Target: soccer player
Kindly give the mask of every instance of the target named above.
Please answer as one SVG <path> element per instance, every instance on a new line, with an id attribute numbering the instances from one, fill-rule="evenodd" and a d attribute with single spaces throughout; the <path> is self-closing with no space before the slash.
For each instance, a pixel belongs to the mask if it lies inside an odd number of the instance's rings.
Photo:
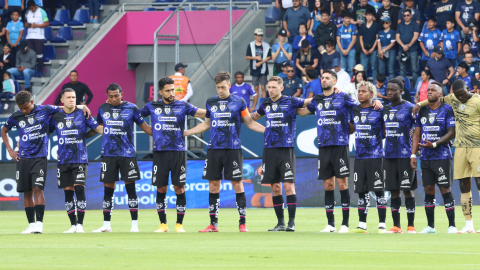
<path id="1" fill-rule="evenodd" d="M 70 88 L 67 88 L 61 91 L 61 100 L 64 105 L 63 109 L 53 114 L 50 119 L 49 126 L 50 133 L 57 129 L 58 145 L 58 152 L 57 171 L 58 187 L 64 189 L 66 210 L 71 223 L 71 228 L 63 233 L 83 233 L 83 220 L 85 215 L 86 205 L 85 187 L 88 163 L 88 157 L 86 144 L 87 132 L 88 128 L 92 129 L 101 134 L 103 133 L 102 127 L 100 127 L 93 117 L 86 118 L 81 110 L 76 107 L 76 91 Z M 75 193 L 77 198 L 76 205 L 74 197 Z M 75 213 L 75 205 L 77 210 L 77 217 Z"/>
<path id="2" fill-rule="evenodd" d="M 373 100 L 377 95 L 375 86 L 368 81 L 361 81 L 358 86 L 358 97 L 360 104 L 353 108 L 353 115 L 350 119 L 350 134 L 355 133 L 355 140 L 356 154 L 354 168 L 354 192 L 359 194 L 358 205 L 359 224 L 357 228 L 349 232 L 354 233 L 367 233 L 367 216 L 370 204 L 369 192 L 375 192 L 376 201 L 379 218 L 378 233 L 386 233 L 386 227 L 385 223 L 386 215 L 386 205 L 387 201 L 385 197 L 383 187 L 384 187 L 382 167 L 384 125 L 383 110 L 375 110 L 373 106 Z"/>
<path id="3" fill-rule="evenodd" d="M 249 109 L 249 112 L 253 112 L 255 110 L 257 103 L 258 99 L 258 95 L 250 85 L 244 82 L 244 73 L 239 71 L 235 73 L 235 78 L 236 84 L 232 85 L 229 91 L 230 91 L 231 94 L 236 95 L 243 98 L 245 100 L 247 108 Z M 250 97 L 254 97 L 253 105 L 251 107 L 250 104 Z"/>
<path id="4" fill-rule="evenodd" d="M 417 233 L 414 226 L 415 204 L 415 200 L 413 190 L 417 189 L 417 180 L 415 172 L 410 165 L 410 154 L 412 150 L 412 144 L 411 131 L 414 124 L 414 119 L 412 115 L 413 104 L 402 99 L 403 83 L 397 79 L 393 79 L 388 82 L 386 91 L 388 99 L 390 103 L 384 107 L 385 137 L 385 155 L 383 167 L 384 173 L 385 189 L 391 192 L 391 209 L 394 226 L 387 233 L 402 233 L 400 222 L 400 212 L 401 202 L 400 191 L 402 190 L 405 197 L 405 202 L 408 221 L 407 233 Z"/>
<path id="5" fill-rule="evenodd" d="M 262 164 L 262 184 L 270 184 L 272 188 L 274 209 L 278 220 L 277 225 L 268 231 L 295 231 L 296 195 L 294 183 L 295 181 L 295 159 L 294 144 L 296 129 L 296 109 L 304 107 L 311 103 L 311 98 L 306 100 L 300 98 L 287 96 L 282 95 L 283 88 L 283 81 L 279 76 L 274 76 L 269 79 L 268 86 L 268 90 L 270 97 L 264 100 L 257 111 L 251 115 L 253 119 L 257 120 L 266 115 L 267 118 L 266 122 L 263 157 Z M 285 226 L 284 215 L 284 202 L 282 194 L 282 181 L 284 185 L 287 198 L 287 204 L 289 216 L 288 227 Z"/>
<path id="6" fill-rule="evenodd" d="M 459 233 L 475 233 L 472 218 L 472 207 L 471 178 L 474 177 L 480 193 L 480 96 L 469 92 L 464 81 L 460 80 L 456 80 L 452 86 L 453 93 L 439 100 L 453 107 L 455 118 L 455 127 L 456 132 L 454 146 L 456 147 L 455 151 L 454 166 L 454 179 L 458 179 L 460 183 L 461 201 L 463 213 L 466 221 L 466 225 Z M 417 114 L 421 107 L 426 107 L 429 103 L 428 99 L 415 105 L 413 112 Z"/>
<path id="7" fill-rule="evenodd" d="M 175 90 L 173 78 L 162 78 L 159 82 L 159 93 L 162 100 L 149 102 L 140 110 L 143 117 L 151 116 L 153 139 L 153 150 L 152 185 L 157 186 L 157 193 L 156 202 L 157 210 L 161 224 L 156 232 L 168 232 L 166 213 L 167 206 L 166 195 L 170 171 L 176 197 L 177 220 L 175 226 L 175 232 L 180 233 L 186 232 L 182 226 L 186 208 L 186 203 L 185 188 L 187 168 L 185 140 L 184 142 L 183 133 L 185 126 L 185 119 L 187 115 L 198 117 L 205 117 L 205 110 L 199 109 L 187 102 L 175 99 Z"/>
<path id="8" fill-rule="evenodd" d="M 240 138 L 241 124 L 242 119 L 249 129 L 263 134 L 266 128 L 252 120 L 245 102 L 242 98 L 229 94 L 231 76 L 228 72 L 219 72 L 215 78 L 216 88 L 218 95 L 208 99 L 206 103 L 206 117 L 204 122 L 193 128 L 184 132 L 184 136 L 187 136 L 203 132 L 211 128 L 210 137 L 203 175 L 203 179 L 209 180 L 209 205 L 210 225 L 205 229 L 198 232 L 218 232 L 218 212 L 220 204 L 220 198 L 219 194 L 223 170 L 224 179 L 231 180 L 236 196 L 236 202 L 239 215 L 239 228 L 240 232 L 248 232 L 245 222 L 246 214 L 246 199 L 242 181 L 243 169 L 243 157 Z"/>
<path id="9" fill-rule="evenodd" d="M 455 224 L 455 211 L 454 200 L 450 188 L 453 183 L 451 165 L 451 153 L 449 143 L 455 136 L 455 120 L 453 111 L 451 106 L 440 102 L 440 98 L 443 92 L 443 85 L 437 82 L 433 82 L 428 86 L 427 95 L 429 105 L 421 109 L 416 119 L 411 158 L 411 166 L 415 171 L 417 167 L 416 153 L 421 146 L 421 153 L 420 157 L 423 183 L 425 194 L 425 208 L 428 224 L 420 233 L 436 233 L 434 222 L 435 200 L 435 184 L 437 184 L 443 197 L 446 212 L 449 222 L 448 233 L 458 233 Z"/>
<path id="10" fill-rule="evenodd" d="M 21 234 L 26 234 L 35 233 L 39 234 L 43 232 L 43 220 L 45 205 L 45 200 L 43 191 L 45 183 L 47 170 L 48 140 L 48 131 L 49 117 L 60 110 L 61 107 L 46 105 L 34 105 L 31 93 L 27 91 L 21 91 L 16 94 L 16 103 L 20 110 L 14 113 L 10 116 L 1 130 L 1 136 L 9 154 L 17 164 L 17 170 L 16 174 L 17 184 L 17 192 L 23 192 L 25 209 L 29 226 Z M 14 126 L 18 129 L 20 139 L 18 151 L 14 151 L 9 143 L 9 139 L 7 134 Z M 89 115 L 89 111 L 86 107 L 82 107 L 83 111 Z"/>
<path id="11" fill-rule="evenodd" d="M 317 130 L 319 150 L 318 165 L 318 180 L 324 180 L 325 192 L 325 206 L 328 224 L 322 232 L 336 232 L 334 213 L 335 200 L 334 196 L 335 182 L 335 177 L 340 189 L 343 218 L 342 225 L 338 233 L 344 233 L 348 232 L 350 201 L 350 196 L 348 188 L 349 162 L 349 152 L 348 145 L 349 139 L 348 118 L 352 108 L 359 104 L 345 92 L 334 93 L 334 86 L 336 83 L 337 77 L 335 72 L 326 69 L 322 75 L 322 84 L 323 94 L 314 96 L 310 104 L 305 108 L 301 109 L 297 109 L 297 114 L 304 116 L 313 113 L 317 114 Z M 379 102 L 375 102 L 377 107 Z"/>
<path id="12" fill-rule="evenodd" d="M 113 199 L 115 184 L 119 179 L 119 170 L 121 175 L 120 179 L 125 182 L 125 188 L 128 195 L 128 203 L 132 220 L 131 232 L 138 232 L 138 200 L 135 187 L 135 181 L 140 180 L 140 173 L 136 158 L 133 137 L 133 126 L 135 122 L 147 135 L 152 135 L 151 127 L 144 121 L 139 110 L 136 105 L 122 100 L 123 94 L 121 87 L 117 84 L 113 83 L 108 86 L 106 91 L 108 99 L 107 102 L 101 105 L 98 111 L 97 122 L 103 126 L 103 135 L 101 155 L 102 157 L 102 164 L 100 181 L 104 183 L 104 192 L 103 209 L 104 221 L 103 226 L 92 232 L 112 232 L 110 223 L 113 206 Z"/>

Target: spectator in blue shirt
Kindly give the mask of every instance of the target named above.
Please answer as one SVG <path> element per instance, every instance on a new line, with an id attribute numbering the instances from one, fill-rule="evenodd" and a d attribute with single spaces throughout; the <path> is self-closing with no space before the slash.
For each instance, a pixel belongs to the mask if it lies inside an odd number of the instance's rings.
<path id="1" fill-rule="evenodd" d="M 286 69 L 287 74 L 287 78 L 283 81 L 284 90 L 282 92 L 283 95 L 289 96 L 300 97 L 302 94 L 303 86 L 303 82 L 301 78 L 296 76 L 295 75 L 295 71 L 293 67 L 294 66 L 287 66 Z"/>
<path id="2" fill-rule="evenodd" d="M 469 30 L 468 23 L 473 17 L 477 22 L 480 18 L 480 5 L 476 2 L 472 0 L 465 0 L 459 2 L 456 6 L 455 13 L 455 17 L 457 24 L 457 30 L 461 32 L 462 38 L 469 34 Z"/>
<path id="3" fill-rule="evenodd" d="M 335 50 L 335 43 L 333 39 L 330 39 L 325 42 L 325 46 L 326 50 L 323 54 L 321 58 L 320 67 L 320 74 L 322 74 L 324 70 L 329 70 L 333 69 L 333 60 L 336 59 L 341 59 L 341 56 L 339 52 Z"/>
<path id="4" fill-rule="evenodd" d="M 311 26 L 309 32 L 310 35 L 313 36 L 318 26 L 319 25 L 323 22 L 321 16 L 321 0 L 315 0 L 315 5 L 312 11 L 311 12 L 311 20 L 310 24 Z"/>
<path id="5" fill-rule="evenodd" d="M 367 23 L 361 24 L 359 34 L 361 54 L 360 57 L 362 66 L 363 66 L 367 69 L 370 62 L 373 78 L 376 78 L 377 72 L 377 46 L 378 34 L 380 27 L 378 23 L 374 22 L 375 14 L 374 16 L 374 11 L 366 10 L 365 14 L 366 22 Z"/>
<path id="6" fill-rule="evenodd" d="M 440 39 L 441 43 L 440 44 L 444 51 L 445 57 L 451 62 L 452 66 L 456 67 L 457 56 L 460 50 L 461 45 L 461 41 L 459 32 L 454 29 L 455 25 L 455 18 L 449 18 L 446 23 L 447 28 L 443 30 Z"/>
<path id="7" fill-rule="evenodd" d="M 298 28 L 299 34 L 299 35 L 295 37 L 293 42 L 292 45 L 294 52 L 294 54 L 300 50 L 301 48 L 301 43 L 304 39 L 308 40 L 309 43 L 311 47 L 316 49 L 317 48 L 315 42 L 315 41 L 312 36 L 308 35 L 308 31 L 307 26 L 305 23 L 301 23 Z"/>
<path id="8" fill-rule="evenodd" d="M 308 8 L 304 6 L 302 6 L 300 0 L 293 0 L 292 2 L 293 6 L 287 9 L 283 18 L 283 27 L 287 32 L 288 39 L 289 43 L 293 43 L 294 36 L 299 36 L 298 27 L 301 23 L 307 24 L 307 29 L 309 29 L 310 19 L 311 19 L 310 12 Z"/>
<path id="9" fill-rule="evenodd" d="M 7 0 L 3 1 L 5 2 L 4 8 L 5 10 L 3 15 L 7 22 L 11 16 L 14 10 L 17 10 L 22 18 L 24 18 L 25 15 L 26 9 L 25 10 L 27 0 Z M 22 20 L 25 21 L 24 19 Z"/>
<path id="10" fill-rule="evenodd" d="M 236 83 L 231 86 L 229 90 L 231 94 L 241 97 L 245 100 L 246 104 L 246 106 L 249 110 L 249 112 L 253 112 L 258 100 L 258 96 L 252 87 L 248 84 L 244 83 L 244 73 L 239 71 L 235 73 L 235 77 Z M 254 97 L 253 105 L 251 107 L 250 104 L 250 97 Z"/>
<path id="11" fill-rule="evenodd" d="M 464 55 L 464 61 L 467 65 L 468 67 L 467 72 L 478 80 L 480 79 L 480 73 L 478 64 L 473 62 L 473 54 L 470 52 L 466 52 Z"/>
<path id="12" fill-rule="evenodd" d="M 389 103 L 388 100 L 388 98 L 386 92 L 386 77 L 385 75 L 380 73 L 380 74 L 377 75 L 376 80 L 376 84 L 375 84 L 377 91 L 377 97 L 380 101 L 381 103 L 385 105 Z"/>
<path id="13" fill-rule="evenodd" d="M 478 91 L 478 85 L 479 83 L 476 78 L 471 75 L 468 74 L 468 66 L 464 61 L 457 66 L 457 70 L 458 76 L 452 79 L 452 85 L 455 80 L 461 80 L 465 82 L 470 92 L 477 93 Z M 450 93 L 452 93 L 452 89 L 450 89 Z"/>
<path id="14" fill-rule="evenodd" d="M 470 45 L 470 49 L 472 52 L 474 57 L 474 61 L 478 61 L 479 50 L 479 46 L 480 36 L 478 32 L 478 30 L 477 23 L 475 19 L 471 19 L 469 22 L 468 26 L 469 30 L 470 30 L 468 34 L 466 34 L 464 40 Z M 463 35 L 463 32 L 460 34 Z"/>
<path id="15" fill-rule="evenodd" d="M 278 75 L 282 71 L 281 67 L 283 62 L 292 60 L 292 55 L 293 51 L 292 49 L 292 45 L 286 42 L 286 39 L 287 35 L 286 30 L 282 29 L 278 34 L 278 42 L 273 45 L 272 48 L 272 58 L 274 61 L 274 76 Z"/>
<path id="16" fill-rule="evenodd" d="M 396 32 L 393 30 L 391 30 L 391 18 L 386 16 L 382 18 L 382 22 L 384 30 L 380 30 L 378 34 L 378 47 L 379 69 L 379 73 L 385 75 L 389 74 L 390 78 L 393 79 L 395 75 L 394 72 L 396 55 L 395 44 Z M 387 65 L 388 67 L 388 74 L 387 71 Z"/>
<path id="17" fill-rule="evenodd" d="M 303 97 L 304 99 L 311 98 L 318 94 L 322 94 L 323 93 L 320 79 L 315 79 L 316 73 L 315 69 L 308 67 L 306 73 L 306 77 L 308 81 L 303 90 Z"/>
<path id="18" fill-rule="evenodd" d="M 450 80 L 454 75 L 454 69 L 450 62 L 443 56 L 443 48 L 437 45 L 434 49 L 434 57 L 428 60 L 426 67 L 427 70 L 428 68 L 431 72 L 434 80 L 444 85 L 444 93 L 445 95 L 449 93 L 449 89 L 448 85 Z M 413 81 L 416 82 L 416 80 Z M 447 74 L 448 71 L 448 76 Z"/>
<path id="19" fill-rule="evenodd" d="M 347 11 L 341 14 L 344 20 L 343 24 L 338 28 L 337 33 L 337 41 L 338 49 L 341 53 L 341 65 L 348 71 L 350 76 L 354 76 L 353 75 L 352 67 L 353 68 L 355 64 L 355 52 L 356 54 L 355 45 L 358 33 L 357 27 L 355 24 L 351 24 L 352 15 Z"/>
<path id="20" fill-rule="evenodd" d="M 407 72 L 407 63 L 410 59 L 410 65 L 412 69 L 413 77 L 413 81 L 416 82 L 418 78 L 418 66 L 417 49 L 418 47 L 417 42 L 420 32 L 420 28 L 416 21 L 412 21 L 412 13 L 409 9 L 405 9 L 402 13 L 405 21 L 401 23 L 397 26 L 396 37 L 396 41 L 398 45 L 398 55 L 400 60 L 400 72 L 401 76 L 405 77 Z"/>
<path id="21" fill-rule="evenodd" d="M 24 27 L 23 22 L 19 20 L 20 16 L 20 14 L 18 10 L 14 10 L 11 15 L 12 19 L 7 25 L 6 29 L 7 31 L 7 41 L 14 53 L 16 52 L 16 48 L 21 40 L 22 36 L 23 38 Z"/>
<path id="22" fill-rule="evenodd" d="M 439 45 L 441 37 L 441 33 L 439 29 L 436 28 L 436 18 L 431 16 L 428 20 L 428 28 L 421 32 L 419 39 L 420 46 L 422 50 L 422 56 L 421 60 L 422 64 L 422 69 L 424 69 L 428 60 L 433 57 L 432 54 L 435 47 Z"/>
<path id="23" fill-rule="evenodd" d="M 343 19 L 342 15 L 345 10 L 345 4 L 342 2 L 338 2 L 338 1 L 333 4 L 333 8 L 332 12 L 331 19 L 335 24 L 338 28 L 339 27 L 343 24 Z"/>
<path id="24" fill-rule="evenodd" d="M 285 69 L 286 71 L 286 67 L 291 65 L 290 61 L 284 61 L 281 65 L 281 69 L 282 71 L 276 76 L 278 76 L 284 80 L 285 80 L 286 77 L 287 79 L 287 75 Z"/>
<path id="25" fill-rule="evenodd" d="M 406 0 L 405 3 L 405 8 L 400 10 L 398 17 L 398 24 L 405 22 L 405 18 L 404 13 L 405 10 L 410 10 L 411 14 L 411 20 L 419 25 L 420 25 L 421 22 L 421 18 L 423 11 L 421 12 L 418 10 L 414 8 L 414 1 L 412 0 Z"/>
<path id="26" fill-rule="evenodd" d="M 455 22 L 455 11 L 457 3 L 457 1 L 455 0 L 441 0 L 436 3 L 436 5 L 435 12 L 436 12 L 435 16 L 437 19 L 437 28 L 441 30 L 442 31 L 448 28 L 446 24 L 449 19 L 453 19 Z"/>

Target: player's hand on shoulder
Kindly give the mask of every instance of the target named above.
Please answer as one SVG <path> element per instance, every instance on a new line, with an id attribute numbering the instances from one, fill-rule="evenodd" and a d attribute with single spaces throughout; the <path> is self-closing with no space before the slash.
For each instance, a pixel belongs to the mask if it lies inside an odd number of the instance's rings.
<path id="1" fill-rule="evenodd" d="M 373 103 L 374 109 L 377 110 L 383 109 L 383 105 L 379 100 L 375 100 Z"/>
<path id="2" fill-rule="evenodd" d="M 334 93 L 338 93 L 337 94 L 341 92 L 342 92 L 338 87 L 334 87 Z"/>
<path id="3" fill-rule="evenodd" d="M 416 117 L 418 114 L 421 108 L 418 104 L 415 104 L 415 105 L 412 110 L 412 114 L 413 118 L 417 118 Z"/>

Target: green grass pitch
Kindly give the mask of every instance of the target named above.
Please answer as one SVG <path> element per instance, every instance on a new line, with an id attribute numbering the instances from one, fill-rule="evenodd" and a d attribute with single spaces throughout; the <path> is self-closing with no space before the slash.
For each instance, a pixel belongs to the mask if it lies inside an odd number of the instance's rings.
<path id="1" fill-rule="evenodd" d="M 456 235 L 446 234 L 448 223 L 443 206 L 436 206 L 436 222 L 437 234 L 424 235 L 416 234 L 377 235 L 378 216 L 376 208 L 370 208 L 368 219 L 368 234 L 323 234 L 317 233 L 326 226 L 325 210 L 321 208 L 297 208 L 296 232 L 266 232 L 277 223 L 273 209 L 248 209 L 247 220 L 248 233 L 238 233 L 238 214 L 236 209 L 220 209 L 219 218 L 220 233 L 201 234 L 197 232 L 209 224 L 208 209 L 187 209 L 184 224 L 187 234 L 178 234 L 174 232 L 176 209 L 168 209 L 169 233 L 155 234 L 159 221 L 155 210 L 139 210 L 139 233 L 130 233 L 130 216 L 128 210 L 114 210 L 112 218 L 112 233 L 94 234 L 90 231 L 101 227 L 103 220 L 101 211 L 86 211 L 85 234 L 63 234 L 70 226 L 66 211 L 47 211 L 44 220 L 44 235 L 20 235 L 27 225 L 24 211 L 0 211 L 0 269 L 189 269 L 480 269 L 480 234 Z M 418 232 L 427 225 L 423 207 L 417 207 L 415 224 Z M 465 224 L 461 209 L 457 205 L 456 212 L 457 229 L 461 229 Z M 350 228 L 355 228 L 358 222 L 357 208 L 351 208 Z M 335 214 L 338 231 L 342 216 L 341 209 L 337 208 Z M 402 226 L 405 230 L 407 221 L 404 207 L 402 207 Z M 387 228 L 392 227 L 391 214 L 387 208 Z M 480 206 L 473 208 L 474 217 L 480 214 Z M 480 230 L 480 220 L 476 225 Z"/>

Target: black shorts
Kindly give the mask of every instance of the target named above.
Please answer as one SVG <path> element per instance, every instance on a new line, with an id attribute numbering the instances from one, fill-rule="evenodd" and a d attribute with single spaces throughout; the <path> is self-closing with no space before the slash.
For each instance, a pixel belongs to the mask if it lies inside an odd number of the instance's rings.
<path id="1" fill-rule="evenodd" d="M 140 174 L 138 165 L 135 157 L 102 157 L 102 164 L 100 181 L 106 183 L 113 183 L 119 180 L 119 170 L 121 175 L 121 180 L 129 182 L 140 180 Z"/>
<path id="2" fill-rule="evenodd" d="M 186 152 L 182 151 L 155 151 L 153 156 L 152 179 L 152 185 L 157 186 L 163 187 L 168 185 L 169 176 L 169 172 L 171 172 L 172 184 L 176 186 L 184 186 L 186 182 Z"/>
<path id="3" fill-rule="evenodd" d="M 450 159 L 444 159 L 442 160 L 429 160 L 421 161 L 421 167 L 423 186 L 435 185 L 436 183 L 440 187 L 448 187 L 452 186 L 453 182 L 452 167 Z"/>
<path id="4" fill-rule="evenodd" d="M 207 154 L 207 158 L 205 161 L 205 163 L 203 175 L 203 179 L 212 180 L 222 180 L 222 171 L 224 176 L 223 179 L 227 180 L 238 181 L 242 180 L 243 172 L 243 157 L 242 150 L 238 149 L 208 149 Z"/>
<path id="5" fill-rule="evenodd" d="M 373 192 L 380 191 L 384 191 L 384 185 L 382 169 L 382 158 L 378 158 L 374 159 L 356 159 L 354 166 L 354 193 L 361 193 L 373 191 Z"/>
<path id="6" fill-rule="evenodd" d="M 350 173 L 349 168 L 350 154 L 348 146 L 328 146 L 319 148 L 318 165 L 318 180 L 325 180 L 330 178 L 334 176 L 338 178 L 344 178 L 348 177 Z"/>
<path id="7" fill-rule="evenodd" d="M 25 192 L 32 191 L 32 188 L 39 188 L 43 190 L 45 185 L 45 181 L 47 176 L 47 157 L 41 157 L 39 158 L 24 158 L 20 159 L 17 163 L 16 180 L 17 178 L 17 192 Z"/>
<path id="8" fill-rule="evenodd" d="M 85 186 L 86 182 L 87 168 L 88 164 L 77 163 L 75 164 L 70 163 L 66 164 L 57 164 L 57 181 L 59 189 L 63 189 L 70 186 L 77 185 L 81 185 Z"/>
<path id="9" fill-rule="evenodd" d="M 265 148 L 263 152 L 262 167 L 262 177 L 261 184 L 272 184 L 282 182 L 288 182 L 295 183 L 295 155 L 294 148 Z"/>
<path id="10" fill-rule="evenodd" d="M 389 191 L 398 190 L 409 191 L 417 189 L 417 182 L 416 171 L 411 168 L 410 163 L 410 158 L 400 158 L 396 159 L 384 159 L 383 165 L 384 171 L 385 190 Z"/>

